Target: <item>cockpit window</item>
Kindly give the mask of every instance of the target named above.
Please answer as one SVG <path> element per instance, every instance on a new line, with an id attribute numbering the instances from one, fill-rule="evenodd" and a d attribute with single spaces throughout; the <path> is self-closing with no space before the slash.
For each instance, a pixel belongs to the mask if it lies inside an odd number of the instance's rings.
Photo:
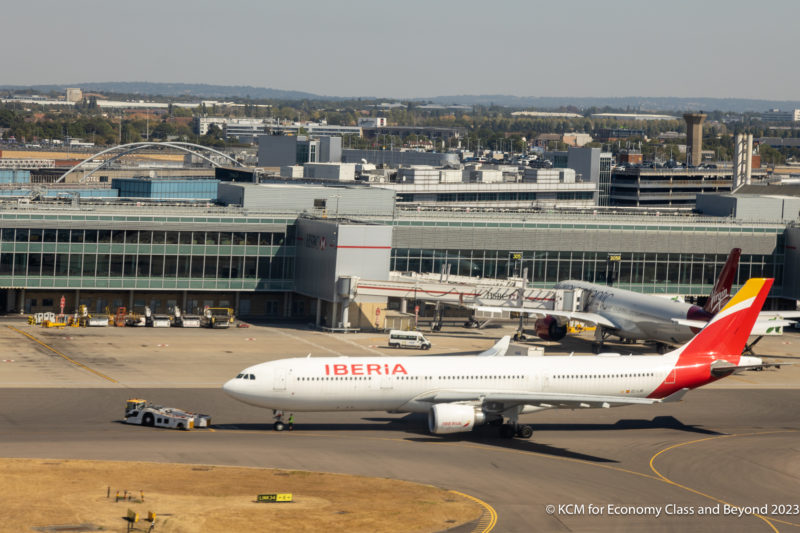
<path id="1" fill-rule="evenodd" d="M 255 380 L 255 375 L 253 374 L 249 374 L 249 379 L 254 380 Z"/>
<path id="2" fill-rule="evenodd" d="M 242 379 L 244 376 L 244 374 L 241 374 L 241 373 L 236 376 L 236 379 Z"/>

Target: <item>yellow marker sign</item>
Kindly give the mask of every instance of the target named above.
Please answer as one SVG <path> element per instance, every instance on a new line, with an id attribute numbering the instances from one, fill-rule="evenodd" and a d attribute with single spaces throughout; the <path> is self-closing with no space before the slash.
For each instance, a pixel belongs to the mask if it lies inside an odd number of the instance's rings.
<path id="1" fill-rule="evenodd" d="M 260 494 L 256 497 L 258 502 L 292 502 L 292 493 L 276 493 L 274 494 Z"/>
<path id="2" fill-rule="evenodd" d="M 134 523 L 138 522 L 139 518 L 139 517 L 138 513 L 137 513 L 131 509 L 128 509 L 127 514 L 127 520 L 132 523 Z"/>

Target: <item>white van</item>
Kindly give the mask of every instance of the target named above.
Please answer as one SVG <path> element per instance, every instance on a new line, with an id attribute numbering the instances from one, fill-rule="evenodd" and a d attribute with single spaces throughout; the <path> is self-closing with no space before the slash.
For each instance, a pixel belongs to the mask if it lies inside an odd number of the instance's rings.
<path id="1" fill-rule="evenodd" d="M 430 341 L 425 338 L 421 332 L 415 331 L 391 330 L 389 337 L 389 347 L 395 348 L 402 347 L 410 347 L 419 348 L 425 350 L 430 349 L 431 345 Z"/>

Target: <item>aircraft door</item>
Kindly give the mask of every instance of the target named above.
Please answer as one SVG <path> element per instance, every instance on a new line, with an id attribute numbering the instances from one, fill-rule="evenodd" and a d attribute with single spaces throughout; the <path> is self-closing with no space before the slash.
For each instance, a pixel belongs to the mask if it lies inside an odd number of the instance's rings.
<path id="1" fill-rule="evenodd" d="M 286 374 L 287 372 L 285 368 L 275 368 L 273 372 L 273 390 L 280 391 L 286 390 Z"/>
<path id="2" fill-rule="evenodd" d="M 538 391 L 543 391 L 547 390 L 545 387 L 549 385 L 549 376 L 543 372 L 534 371 L 528 375 L 528 384 L 529 390 Z"/>
<path id="3" fill-rule="evenodd" d="M 393 377 L 390 375 L 385 375 L 380 377 L 380 388 L 383 389 L 392 389 L 393 387 Z"/>

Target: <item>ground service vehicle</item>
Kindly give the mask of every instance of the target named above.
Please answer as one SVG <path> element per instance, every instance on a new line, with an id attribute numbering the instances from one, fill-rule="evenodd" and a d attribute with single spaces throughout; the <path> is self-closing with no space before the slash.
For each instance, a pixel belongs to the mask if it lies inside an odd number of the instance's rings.
<path id="1" fill-rule="evenodd" d="M 229 308 L 206 308 L 201 318 L 201 326 L 209 328 L 229 328 L 234 319 L 233 310 Z"/>
<path id="2" fill-rule="evenodd" d="M 189 413 L 180 409 L 172 408 L 151 404 L 144 400 L 133 398 L 126 402 L 124 422 L 130 424 L 187 430 L 197 428 L 210 426 L 211 420 L 210 415 Z"/>
<path id="3" fill-rule="evenodd" d="M 430 341 L 426 339 L 421 332 L 415 331 L 391 330 L 389 338 L 389 347 L 397 348 L 402 347 L 408 347 L 419 348 L 425 350 L 430 349 L 431 345 Z"/>
<path id="4" fill-rule="evenodd" d="M 158 315 L 153 315 L 153 317 L 150 325 L 155 328 L 162 327 L 171 327 L 171 321 L 169 315 Z"/>
<path id="5" fill-rule="evenodd" d="M 176 305 L 174 308 L 174 325 L 178 327 L 191 328 L 200 327 L 200 317 L 197 315 L 190 315 L 184 314 L 182 310 Z"/>

